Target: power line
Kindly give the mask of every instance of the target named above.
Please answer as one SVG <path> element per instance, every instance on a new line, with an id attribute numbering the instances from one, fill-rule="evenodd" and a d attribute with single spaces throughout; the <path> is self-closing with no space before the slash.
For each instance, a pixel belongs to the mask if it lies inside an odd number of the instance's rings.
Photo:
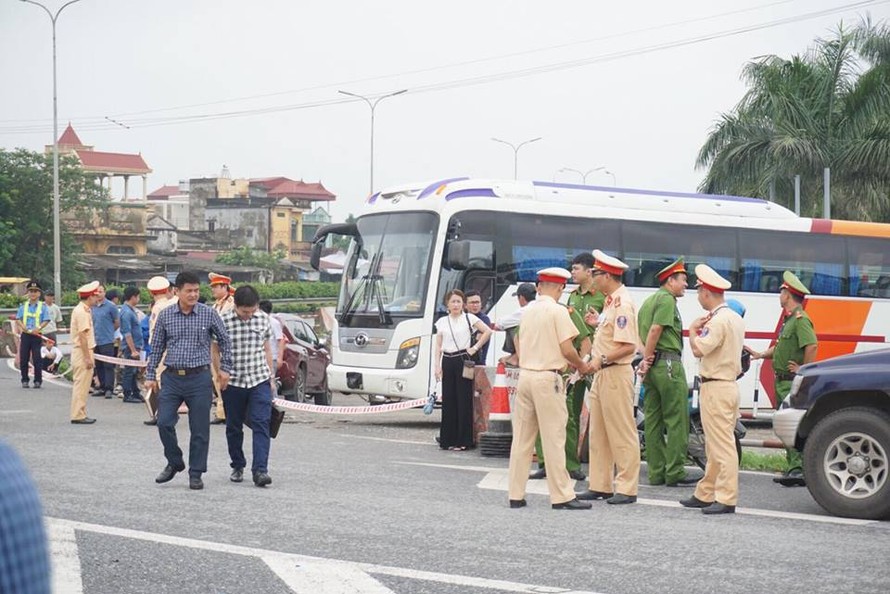
<path id="1" fill-rule="evenodd" d="M 411 87 L 412 94 L 434 92 L 509 80 L 618 60 L 692 45 L 817 18 L 851 10 L 886 3 L 890 0 L 863 0 L 841 6 L 803 14 L 674 41 L 618 51 L 580 59 L 552 63 L 544 65 L 457 79 Z M 131 128 L 150 127 L 209 121 L 323 107 L 354 101 L 351 99 L 332 98 L 310 102 L 248 109 L 177 116 L 138 118 L 127 120 Z M 46 132 L 45 127 L 29 126 L 0 126 L 0 133 L 18 133 Z M 78 124 L 81 130 L 103 130 L 111 128 L 104 122 Z M 317 88 L 325 88 L 330 85 L 325 85 Z"/>

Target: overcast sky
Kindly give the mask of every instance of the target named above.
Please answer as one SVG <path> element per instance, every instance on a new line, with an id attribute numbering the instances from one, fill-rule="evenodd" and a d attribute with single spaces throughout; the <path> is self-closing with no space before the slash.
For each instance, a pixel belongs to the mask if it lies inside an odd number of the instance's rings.
<path id="1" fill-rule="evenodd" d="M 543 136 L 519 151 L 519 178 L 579 182 L 579 174 L 557 171 L 565 167 L 586 171 L 600 166 L 614 173 L 618 186 L 693 192 L 703 175 L 694 166 L 696 154 L 719 113 L 730 110 L 745 91 L 739 76 L 745 62 L 762 55 L 803 53 L 816 37 L 828 35 L 841 19 L 852 24 L 867 12 L 875 19 L 890 18 L 890 3 L 835 0 L 690 0 L 509 2 L 505 0 L 448 1 L 300 2 L 289 0 L 83 0 L 65 9 L 58 21 L 59 131 L 71 120 L 83 142 L 105 151 L 141 152 L 152 169 L 148 191 L 192 177 L 217 176 L 225 163 L 234 177 L 283 176 L 322 183 L 339 198 L 332 209 L 335 220 L 359 210 L 368 193 L 370 112 L 368 105 L 337 94 L 338 89 L 372 96 L 408 88 L 407 94 L 382 100 L 376 110 L 375 187 L 457 176 L 513 178 L 513 150 L 491 140 L 492 136 L 516 143 Z M 40 8 L 14 0 L 0 0 L 0 147 L 40 150 L 52 141 L 52 76 L 50 19 Z M 601 172 L 589 174 L 587 183 L 610 185 L 611 177 Z M 43 0 L 54 12 L 63 1 Z M 247 111 L 237 117 L 206 117 Z M 142 191 L 138 181 L 129 193 Z"/>

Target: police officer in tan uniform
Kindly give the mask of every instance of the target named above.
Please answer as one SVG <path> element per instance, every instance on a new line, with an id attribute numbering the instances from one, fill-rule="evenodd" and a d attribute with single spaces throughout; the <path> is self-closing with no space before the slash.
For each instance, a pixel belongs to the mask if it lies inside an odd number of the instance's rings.
<path id="1" fill-rule="evenodd" d="M 231 288 L 232 279 L 227 276 L 210 272 L 208 275 L 212 297 L 214 298 L 213 309 L 220 315 L 234 308 L 234 301 Z M 224 424 L 226 416 L 219 382 L 220 356 L 218 346 L 215 342 L 211 346 L 211 367 L 214 390 L 214 398 L 216 398 L 215 417 L 210 424 Z"/>
<path id="2" fill-rule="evenodd" d="M 145 344 L 151 344 L 158 315 L 162 309 L 176 303 L 169 280 L 162 276 L 155 276 L 149 279 L 147 286 L 153 301 L 149 316 L 149 341 Z M 163 357 L 157 369 L 158 390 L 147 390 L 144 395 L 150 418 L 143 423 L 149 425 L 157 425 L 157 401 L 162 375 L 165 368 Z"/>
<path id="3" fill-rule="evenodd" d="M 560 374 L 568 363 L 583 374 L 590 373 L 590 365 L 581 360 L 572 342 L 578 332 L 565 307 L 557 302 L 571 274 L 563 268 L 554 267 L 538 271 L 538 304 L 524 312 L 519 331 L 521 346 L 518 350 L 520 371 L 513 413 L 513 437 L 509 468 L 509 502 L 512 509 L 526 506 L 525 493 L 535 440 L 540 430 L 544 453 L 550 464 L 547 479 L 552 509 L 590 509 L 591 504 L 577 500 L 565 464 L 565 445 L 567 413 L 564 382 Z"/>
<path id="4" fill-rule="evenodd" d="M 589 311 L 585 319 L 588 324 L 597 325 L 593 348 L 591 367 L 595 373 L 590 391 L 589 412 L 589 454 L 590 466 L 588 491 L 577 495 L 580 500 L 593 500 L 606 499 L 608 504 L 627 504 L 636 502 L 637 498 L 640 466 L 640 448 L 633 410 L 634 400 L 632 360 L 639 344 L 636 308 L 622 280 L 622 274 L 628 268 L 625 263 L 598 250 L 594 250 L 594 288 L 607 296 L 601 316 Z"/>
<path id="5" fill-rule="evenodd" d="M 701 385 L 700 403 L 702 423 L 705 435 L 707 462 L 704 475 L 697 485 L 693 497 L 679 501 L 684 507 L 699 508 L 705 514 L 730 514 L 735 512 L 738 496 L 738 460 L 734 437 L 734 429 L 739 416 L 739 393 L 736 379 L 741 371 L 741 356 L 744 339 L 744 323 L 741 317 L 726 305 L 723 294 L 732 284 L 706 265 L 700 263 L 695 269 L 699 304 L 709 313 L 690 324 L 689 341 L 693 354 L 701 360 L 699 370 Z"/>
<path id="6" fill-rule="evenodd" d="M 97 280 L 80 287 L 77 291 L 81 301 L 72 311 L 69 331 L 72 345 L 71 356 L 71 364 L 73 371 L 73 384 L 70 411 L 71 424 L 90 424 L 95 423 L 95 419 L 86 416 L 86 408 L 93 371 L 95 367 L 94 350 L 96 346 L 91 309 L 97 302 L 97 295 L 100 285 Z"/>

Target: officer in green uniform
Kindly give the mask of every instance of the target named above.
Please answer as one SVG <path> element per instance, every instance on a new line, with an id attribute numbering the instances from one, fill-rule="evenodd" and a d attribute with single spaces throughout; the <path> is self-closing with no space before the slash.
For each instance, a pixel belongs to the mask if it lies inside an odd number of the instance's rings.
<path id="1" fill-rule="evenodd" d="M 776 408 L 780 405 L 790 392 L 792 382 L 799 366 L 815 361 L 817 349 L 817 339 L 812 321 L 803 308 L 804 298 L 811 293 L 806 286 L 791 271 L 784 271 L 780 294 L 780 304 L 783 309 L 783 321 L 776 344 L 762 353 L 758 353 L 746 348 L 754 359 L 771 359 L 775 376 Z M 782 476 L 776 477 L 774 481 L 785 486 L 804 486 L 805 482 L 803 477 L 801 456 L 797 450 L 788 449 L 787 456 L 789 470 Z"/>
<path id="2" fill-rule="evenodd" d="M 661 287 L 643 303 L 638 312 L 638 325 L 644 358 L 637 372 L 643 376 L 646 449 L 649 485 L 693 485 L 699 478 L 687 478 L 684 463 L 686 459 L 689 426 L 688 387 L 682 360 L 682 321 L 677 305 L 677 298 L 684 296 L 687 285 L 687 276 L 683 256 L 656 273 Z"/>
<path id="3" fill-rule="evenodd" d="M 569 294 L 567 306 L 571 318 L 579 332 L 572 344 L 582 359 L 590 355 L 595 328 L 585 323 L 584 316 L 589 311 L 602 312 L 605 296 L 593 288 L 592 273 L 595 261 L 591 253 L 579 253 L 573 260 L 571 268 L 572 280 L 579 286 Z M 566 401 L 568 416 L 566 427 L 566 441 L 565 445 L 566 467 L 571 478 L 575 480 L 584 480 L 586 477 L 581 470 L 581 464 L 578 453 L 579 428 L 581 411 L 585 395 L 590 386 L 590 380 L 586 377 L 581 377 L 568 387 Z M 528 476 L 532 479 L 541 479 L 546 477 L 541 441 L 539 436 L 536 442 L 536 450 L 540 468 Z"/>

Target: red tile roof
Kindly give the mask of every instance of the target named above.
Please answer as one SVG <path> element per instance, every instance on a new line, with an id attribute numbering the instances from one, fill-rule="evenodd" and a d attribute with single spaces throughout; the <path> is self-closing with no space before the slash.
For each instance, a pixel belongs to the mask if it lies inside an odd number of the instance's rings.
<path id="1" fill-rule="evenodd" d="M 314 201 L 332 201 L 336 199 L 336 196 L 330 192 L 320 183 L 306 183 L 301 180 L 296 181 L 283 177 L 274 177 L 270 178 L 258 178 L 250 180 L 265 188 L 270 197 L 283 198 L 297 198 L 308 199 Z"/>
<path id="2" fill-rule="evenodd" d="M 70 122 L 67 127 L 59 139 L 58 144 L 60 145 L 79 146 L 83 146 L 83 144 L 74 130 Z"/>
<path id="3" fill-rule="evenodd" d="M 141 155 L 80 150 L 75 152 L 81 163 L 84 169 L 93 171 L 115 173 L 131 173 L 135 174 L 148 173 L 152 171 L 143 159 Z"/>
<path id="4" fill-rule="evenodd" d="M 172 196 L 181 194 L 178 185 L 165 185 L 147 195 L 147 199 L 152 200 L 165 200 Z"/>

